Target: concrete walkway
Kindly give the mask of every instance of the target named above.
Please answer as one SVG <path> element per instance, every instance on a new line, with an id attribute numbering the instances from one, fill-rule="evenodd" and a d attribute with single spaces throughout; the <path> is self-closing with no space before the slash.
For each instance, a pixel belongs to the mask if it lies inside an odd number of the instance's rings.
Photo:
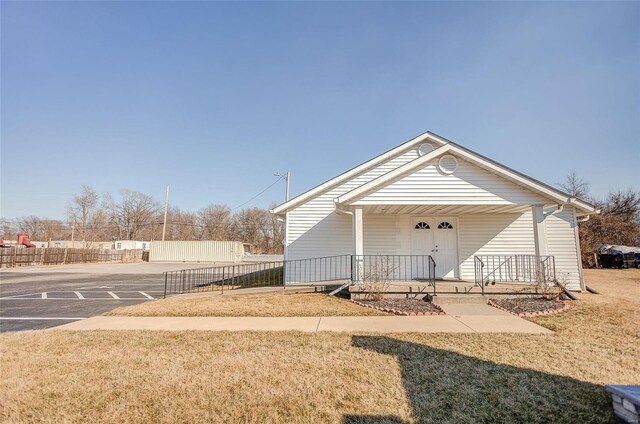
<path id="1" fill-rule="evenodd" d="M 345 332 L 406 333 L 410 332 L 427 333 L 514 333 L 549 334 L 554 332 L 510 314 L 503 314 L 486 315 L 473 315 L 405 316 L 362 316 L 340 317 L 133 317 L 99 316 L 53 328 L 52 331 L 67 330 L 158 330 L 175 331 L 194 330 L 217 331 L 289 331 L 318 332 L 322 331 Z"/>

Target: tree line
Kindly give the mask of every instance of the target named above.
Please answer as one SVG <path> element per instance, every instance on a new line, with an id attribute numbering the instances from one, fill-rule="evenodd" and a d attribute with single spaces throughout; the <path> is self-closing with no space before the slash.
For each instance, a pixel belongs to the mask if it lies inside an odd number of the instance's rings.
<path id="1" fill-rule="evenodd" d="M 26 232 L 32 240 L 42 241 L 55 240 L 70 240 L 73 235 L 74 240 L 83 241 L 88 248 L 94 242 L 120 240 L 161 240 L 164 220 L 164 209 L 162 204 L 149 195 L 138 191 L 122 189 L 117 198 L 108 193 L 100 195 L 90 186 L 83 185 L 81 191 L 72 197 L 66 209 L 66 220 L 49 219 L 35 216 L 25 216 L 10 220 L 5 219 L 1 222 L 2 238 L 6 240 L 15 239 L 17 232 Z M 212 204 L 194 212 L 183 210 L 175 206 L 168 207 L 165 240 L 234 240 L 254 244 L 256 253 L 282 253 L 283 249 L 284 227 L 283 223 L 265 209 L 255 207 L 234 211 L 227 205 Z"/>
<path id="2" fill-rule="evenodd" d="M 600 214 L 591 215 L 587 221 L 578 222 L 583 267 L 591 267 L 595 265 L 594 254 L 601 244 L 640 246 L 640 190 L 630 188 L 625 190 L 619 189 L 611 191 L 603 199 L 590 195 L 590 183 L 573 172 L 567 176 L 565 181 L 558 185 L 567 193 L 593 204 L 600 210 Z"/>
<path id="3" fill-rule="evenodd" d="M 161 240 L 164 218 L 162 204 L 150 196 L 141 192 L 125 189 L 121 190 L 118 199 L 109 194 L 99 195 L 92 187 L 84 185 L 78 194 L 73 195 L 66 210 L 66 221 L 30 216 L 21 217 L 14 220 L 4 220 L 0 224 L 4 239 L 15 239 L 16 232 L 27 232 L 34 241 L 71 240 L 73 228 L 75 240 L 84 241 L 89 248 L 92 242 L 118 240 Z M 284 224 L 265 209 L 251 208 L 234 211 L 228 206 L 213 204 L 194 212 L 186 211 L 172 205 L 168 211 L 165 240 L 236 240 L 255 245 L 256 253 L 283 253 Z M 602 243 L 640 246 L 640 191 L 632 188 L 612 191 L 603 198 L 598 198 L 590 194 L 590 183 L 571 172 L 563 183 L 558 184 L 566 193 L 594 204 L 601 212 L 578 224 L 583 264 L 588 267 L 594 264 L 593 254 Z"/>

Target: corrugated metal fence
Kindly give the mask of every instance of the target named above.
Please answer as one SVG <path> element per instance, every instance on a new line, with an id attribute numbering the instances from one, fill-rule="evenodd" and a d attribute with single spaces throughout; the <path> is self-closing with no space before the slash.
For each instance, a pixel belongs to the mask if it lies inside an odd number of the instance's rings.
<path id="1" fill-rule="evenodd" d="M 236 241 L 153 241 L 150 246 L 149 261 L 152 262 L 212 262 L 216 261 L 225 262 L 241 262 L 244 255 L 244 247 L 242 242 Z"/>

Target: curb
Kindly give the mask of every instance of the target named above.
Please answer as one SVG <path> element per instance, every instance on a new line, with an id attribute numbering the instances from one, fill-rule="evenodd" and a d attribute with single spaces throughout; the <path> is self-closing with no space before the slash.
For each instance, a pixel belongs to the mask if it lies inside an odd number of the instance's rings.
<path id="1" fill-rule="evenodd" d="M 408 312 L 395 309 L 376 306 L 366 303 L 351 299 L 350 298 L 350 302 L 360 306 L 370 308 L 381 311 L 386 312 L 392 313 L 396 315 L 407 316 L 428 316 L 447 315 L 438 305 L 431 303 L 440 312 Z"/>
<path id="2" fill-rule="evenodd" d="M 544 316 L 557 314 L 567 310 L 571 307 L 567 302 L 563 301 L 563 305 L 561 308 L 557 309 L 541 311 L 534 312 L 530 312 L 516 313 L 501 306 L 495 303 L 489 298 L 487 304 L 491 306 L 522 318 L 526 318 Z"/>

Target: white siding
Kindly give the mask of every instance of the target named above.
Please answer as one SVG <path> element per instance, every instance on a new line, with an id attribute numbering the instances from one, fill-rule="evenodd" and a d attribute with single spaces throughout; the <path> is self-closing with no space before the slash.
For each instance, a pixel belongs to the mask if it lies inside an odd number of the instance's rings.
<path id="1" fill-rule="evenodd" d="M 534 247 L 531 212 L 521 214 L 486 214 L 464 215 L 458 216 L 459 252 L 459 259 L 461 263 L 461 278 L 467 280 L 474 280 L 474 255 L 498 254 L 535 254 Z M 411 255 L 411 218 L 407 215 L 365 215 L 364 224 L 364 240 L 365 254 Z"/>
<path id="2" fill-rule="evenodd" d="M 568 284 L 568 288 L 572 290 L 582 290 L 580 267 L 581 265 L 577 254 L 578 250 L 576 245 L 575 228 L 577 224 L 574 208 L 569 207 L 565 207 L 563 211 L 550 214 L 544 219 L 547 243 L 547 254 L 555 256 L 556 270 L 556 274 L 562 282 L 564 278 Z"/>
<path id="3" fill-rule="evenodd" d="M 480 205 L 542 204 L 549 203 L 547 199 L 495 174 L 459 159 L 459 168 L 453 175 L 443 175 L 431 164 L 359 200 L 355 205 L 398 205 L 407 204 Z M 331 188 L 287 212 L 286 253 L 288 260 L 352 254 L 352 216 L 336 212 L 334 199 L 416 158 L 418 153 L 413 148 L 345 182 Z M 461 264 L 461 279 L 474 280 L 474 255 L 489 254 L 535 254 L 531 211 L 524 213 L 508 213 L 450 214 L 459 218 L 459 260 Z M 411 231 L 409 215 L 380 215 L 364 214 L 364 254 L 411 255 Z M 574 232 L 575 212 L 570 207 L 546 217 L 546 227 L 548 254 L 556 256 L 556 271 L 569 274 L 571 289 L 580 290 L 578 263 Z"/>
<path id="4" fill-rule="evenodd" d="M 486 255 L 535 254 L 532 216 L 530 212 L 522 214 L 487 214 L 465 215 L 460 217 L 459 229 L 461 272 L 461 278 L 467 280 L 474 280 L 474 255 Z"/>
<path id="5" fill-rule="evenodd" d="M 442 174 L 438 169 L 436 160 L 421 169 L 403 177 L 353 203 L 355 205 L 407 205 L 411 204 L 430 205 L 447 205 L 464 204 L 468 205 L 487 204 L 494 205 L 517 204 L 549 204 L 549 200 L 495 174 L 468 162 L 458 158 L 458 169 L 451 175 Z"/>
<path id="6" fill-rule="evenodd" d="M 287 260 L 346 254 L 352 254 L 351 216 L 346 214 L 340 214 L 335 211 L 334 197 L 335 198 L 418 157 L 416 149 L 412 148 L 387 161 L 342 184 L 334 187 L 288 212 L 287 217 L 287 232 L 286 236 Z"/>

